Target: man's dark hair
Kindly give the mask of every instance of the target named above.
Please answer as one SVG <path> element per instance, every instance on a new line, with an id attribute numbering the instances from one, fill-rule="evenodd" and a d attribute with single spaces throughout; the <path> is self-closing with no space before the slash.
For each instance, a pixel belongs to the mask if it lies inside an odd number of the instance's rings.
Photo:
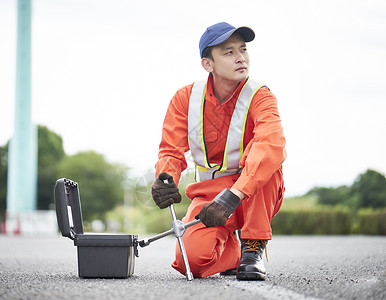
<path id="1" fill-rule="evenodd" d="M 206 47 L 203 52 L 202 57 L 204 58 L 208 58 L 212 60 L 212 61 L 214 60 L 212 54 L 212 52 L 213 46 L 208 46 L 210 47 Z"/>

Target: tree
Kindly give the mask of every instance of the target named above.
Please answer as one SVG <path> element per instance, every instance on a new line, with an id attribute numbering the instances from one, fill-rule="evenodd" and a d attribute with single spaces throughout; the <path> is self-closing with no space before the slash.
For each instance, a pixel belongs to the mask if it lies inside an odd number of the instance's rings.
<path id="1" fill-rule="evenodd" d="M 119 164 L 111 164 L 105 161 L 102 155 L 92 151 L 81 152 L 73 156 L 68 156 L 63 159 L 58 166 L 59 174 L 58 178 L 67 178 L 77 182 L 79 186 L 79 190 L 83 217 L 84 221 L 91 221 L 96 218 L 105 220 L 105 213 L 113 208 L 118 204 L 123 204 L 124 186 L 123 186 L 126 176 L 127 168 Z"/>
<path id="2" fill-rule="evenodd" d="M 53 187 L 58 176 L 57 173 L 58 172 L 57 168 L 59 163 L 65 156 L 62 138 L 57 134 L 47 128 L 47 127 L 39 125 L 38 128 L 38 186 L 37 205 L 38 209 L 43 210 L 49 209 L 51 204 L 53 204 Z"/>
<path id="3" fill-rule="evenodd" d="M 351 186 L 342 185 L 337 187 L 316 187 L 310 190 L 306 195 L 310 195 L 313 194 L 317 196 L 317 200 L 319 204 L 325 205 L 336 206 L 346 206 L 355 211 L 358 207 L 358 199 L 357 195 L 353 190 Z"/>
<path id="4" fill-rule="evenodd" d="M 0 149 L 0 221 L 5 220 L 6 202 L 7 183 L 8 161 L 8 142 L 5 146 L 1 146 Z"/>
<path id="5" fill-rule="evenodd" d="M 50 208 L 50 204 L 53 204 L 53 189 L 56 177 L 57 177 L 57 166 L 59 162 L 64 156 L 63 143 L 61 137 L 44 126 L 38 125 L 38 166 L 37 199 L 37 209 L 46 210 Z M 0 147 L 0 213 L 4 215 L 6 208 L 7 181 L 8 163 L 8 143 L 4 146 Z"/>
<path id="6" fill-rule="evenodd" d="M 369 169 L 364 173 L 359 175 L 354 183 L 352 188 L 358 195 L 358 204 L 360 208 L 381 208 L 386 207 L 386 180 L 385 176 L 373 170 Z"/>
<path id="7" fill-rule="evenodd" d="M 311 190 L 308 194 L 316 194 L 318 198 L 318 203 L 325 205 L 343 205 L 347 204 L 347 200 L 350 199 L 350 195 L 351 191 L 350 187 L 344 186 L 340 186 L 336 188 L 320 187 L 316 187 Z"/>

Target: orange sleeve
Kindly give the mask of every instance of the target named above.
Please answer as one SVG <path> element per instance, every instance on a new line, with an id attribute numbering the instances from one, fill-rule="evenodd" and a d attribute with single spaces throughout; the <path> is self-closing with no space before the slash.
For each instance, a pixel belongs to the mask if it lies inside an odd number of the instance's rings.
<path id="1" fill-rule="evenodd" d="M 156 170 L 156 178 L 160 173 L 165 172 L 173 176 L 174 181 L 178 185 L 182 171 L 186 169 L 187 165 L 184 154 L 189 150 L 188 139 L 188 112 L 189 100 L 193 84 L 178 90 L 170 102 L 168 108 L 163 125 L 161 142 L 159 148 L 158 160 L 155 166 Z"/>
<path id="2" fill-rule="evenodd" d="M 277 101 L 274 95 L 270 92 L 268 88 L 261 88 L 255 95 L 252 101 L 248 115 L 248 118 L 252 118 L 253 126 L 253 135 L 246 147 L 241 159 L 240 163 L 243 168 L 241 175 L 232 187 L 242 192 L 249 197 L 255 193 L 266 184 L 271 177 L 281 166 L 286 157 L 285 145 L 286 141 L 284 135 L 280 117 L 278 111 Z"/>

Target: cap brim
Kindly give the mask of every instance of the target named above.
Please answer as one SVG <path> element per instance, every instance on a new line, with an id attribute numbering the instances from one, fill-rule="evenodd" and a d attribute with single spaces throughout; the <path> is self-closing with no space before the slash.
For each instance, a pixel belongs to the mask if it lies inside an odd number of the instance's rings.
<path id="1" fill-rule="evenodd" d="M 239 27 L 232 33 L 237 33 L 241 35 L 243 38 L 245 42 L 249 42 L 255 39 L 255 34 L 253 30 L 251 28 L 247 27 Z"/>
<path id="2" fill-rule="evenodd" d="M 207 46 L 215 46 L 220 44 L 227 40 L 229 37 L 235 33 L 239 34 L 244 40 L 245 42 L 249 42 L 253 40 L 255 38 L 255 34 L 253 30 L 251 28 L 247 27 L 241 27 L 234 29 L 225 33 L 214 40 Z"/>

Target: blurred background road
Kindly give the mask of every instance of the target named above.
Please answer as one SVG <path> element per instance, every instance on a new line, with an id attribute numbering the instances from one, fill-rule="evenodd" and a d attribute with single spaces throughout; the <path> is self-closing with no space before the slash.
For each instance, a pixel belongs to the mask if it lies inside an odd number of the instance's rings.
<path id="1" fill-rule="evenodd" d="M 125 298 L 148 299 L 300 299 L 386 299 L 386 254 L 386 239 L 382 237 L 356 236 L 275 236 L 268 246 L 268 256 L 269 260 L 266 264 L 269 274 L 268 279 L 264 282 L 241 282 L 232 277 L 215 275 L 205 279 L 196 279 L 190 282 L 169 266 L 174 257 L 175 238 L 171 236 L 157 241 L 144 248 L 139 248 L 139 258 L 135 259 L 135 270 L 133 276 L 126 279 L 84 279 L 77 276 L 77 251 L 71 240 L 59 236 L 51 237 L 27 237 L 2 235 L 0 239 L 0 299 L 118 299 Z"/>

